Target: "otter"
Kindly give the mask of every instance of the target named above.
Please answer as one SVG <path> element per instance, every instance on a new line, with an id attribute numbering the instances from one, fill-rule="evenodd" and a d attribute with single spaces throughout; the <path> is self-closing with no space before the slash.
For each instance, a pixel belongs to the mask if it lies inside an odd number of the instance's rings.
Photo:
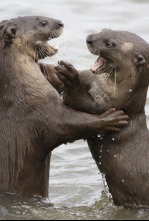
<path id="1" fill-rule="evenodd" d="M 56 67 L 57 73 L 60 79 L 65 85 L 65 92 L 64 103 L 75 109 L 90 113 L 99 114 L 111 107 L 124 110 L 129 116 L 129 125 L 117 134 L 111 134 L 99 137 L 95 136 L 89 139 L 88 140 L 89 147 L 99 169 L 106 179 L 109 190 L 112 195 L 114 202 L 117 206 L 122 206 L 126 208 L 149 208 L 149 133 L 146 122 L 145 107 L 149 82 L 149 44 L 140 37 L 130 32 L 105 29 L 98 34 L 89 35 L 87 38 L 87 45 L 91 53 L 98 56 L 96 63 L 91 68 L 91 70 L 79 72 L 71 65 L 66 62 L 62 61 L 58 64 L 61 66 Z"/>
<path id="2" fill-rule="evenodd" d="M 104 134 L 110 131 L 119 131 L 123 125 L 127 125 L 128 117 L 123 112 L 112 109 L 100 116 L 87 114 L 82 112 L 76 111 L 64 105 L 59 94 L 43 75 L 39 66 L 38 61 L 48 56 L 52 56 L 57 53 L 57 49 L 53 48 L 47 43 L 50 39 L 58 37 L 62 34 L 64 26 L 61 21 L 55 19 L 44 17 L 34 16 L 32 17 L 21 17 L 6 21 L 0 22 L 0 114 L 0 193 L 10 192 L 13 193 L 19 193 L 28 196 L 39 195 L 44 197 L 48 197 L 49 173 L 51 151 L 63 143 L 72 142 L 82 138 L 86 139 L 93 135 L 100 133 Z"/>
<path id="3" fill-rule="evenodd" d="M 62 82 L 63 81 L 59 81 L 61 80 L 57 77 L 55 67 L 54 65 L 47 64 L 39 62 L 38 63 L 38 64 L 40 68 L 41 71 L 45 77 L 53 87 L 57 90 L 59 94 L 63 93 L 63 86 L 64 86 Z"/>

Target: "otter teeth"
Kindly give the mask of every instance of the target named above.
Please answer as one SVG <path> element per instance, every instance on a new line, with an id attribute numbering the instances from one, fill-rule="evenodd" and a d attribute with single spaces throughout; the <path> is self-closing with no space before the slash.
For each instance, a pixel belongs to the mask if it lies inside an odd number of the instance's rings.
<path id="1" fill-rule="evenodd" d="M 59 44 L 55 45 L 57 46 L 53 46 L 49 45 L 53 50 L 58 50 L 59 46 Z"/>
<path id="2" fill-rule="evenodd" d="M 55 49 L 59 49 L 59 45 L 58 43 L 55 47 Z"/>

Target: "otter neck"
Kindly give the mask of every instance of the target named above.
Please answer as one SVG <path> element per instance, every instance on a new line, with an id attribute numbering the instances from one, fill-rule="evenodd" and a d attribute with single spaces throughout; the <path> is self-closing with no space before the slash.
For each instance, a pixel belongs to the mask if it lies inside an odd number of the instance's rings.
<path id="1" fill-rule="evenodd" d="M 138 88 L 131 92 L 130 97 L 129 95 L 125 102 L 122 103 L 124 103 L 122 107 L 121 105 L 119 108 L 124 110 L 129 116 L 130 118 L 134 118 L 134 116 L 136 116 L 140 115 L 145 114 L 145 109 L 144 109 L 146 102 L 148 87 L 144 88 Z"/>
<path id="2" fill-rule="evenodd" d="M 53 86 L 50 86 L 45 78 L 41 72 L 39 67 L 37 63 L 30 57 L 27 54 L 23 53 L 19 53 L 21 52 L 13 47 L 10 47 L 8 51 L 8 48 L 2 50 L 2 56 L 1 54 L 2 59 L 0 61 L 0 65 L 3 69 L 0 69 L 0 94 L 1 98 L 0 100 L 1 104 L 6 105 L 4 106 L 16 105 L 23 106 L 23 103 L 27 105 L 29 104 L 30 100 L 30 96 L 33 95 L 37 103 L 41 96 L 46 96 L 47 92 Z"/>
<path id="3" fill-rule="evenodd" d="M 148 88 L 147 87 L 145 88 L 138 88 L 134 93 L 132 98 L 127 102 L 126 102 L 124 107 L 121 108 L 128 114 L 129 118 L 129 125 L 120 132 L 122 133 L 118 134 L 117 134 L 119 142 L 121 140 L 123 141 L 125 136 L 125 140 L 130 139 L 128 135 L 129 134 L 131 134 L 131 138 L 136 137 L 136 136 L 144 131 L 148 132 L 146 117 L 145 112 L 145 107 L 147 95 Z M 130 140 L 127 141 L 130 142 Z M 139 93 L 139 97 L 138 95 Z"/>
<path id="4" fill-rule="evenodd" d="M 19 51 L 12 46 L 13 47 L 7 48 L 3 49 L 2 52 L 3 54 L 1 55 L 2 59 L 0 60 L 1 66 L 4 68 L 0 69 L 0 73 L 1 89 L 4 87 L 2 86 L 7 86 L 4 84 L 9 84 L 10 87 L 11 85 L 11 83 L 20 80 L 24 81 L 23 80 L 25 77 L 24 72 L 27 72 L 28 68 L 28 64 L 30 66 L 34 64 L 35 67 L 35 65 L 37 66 L 33 60 L 33 59 L 26 55 L 28 54 L 24 53 L 20 53 L 20 51 Z M 27 73 L 33 72 L 33 71 L 30 67 L 30 71 Z M 30 76 L 32 76 L 31 73 Z M 0 91 L 2 92 L 2 90 Z"/>

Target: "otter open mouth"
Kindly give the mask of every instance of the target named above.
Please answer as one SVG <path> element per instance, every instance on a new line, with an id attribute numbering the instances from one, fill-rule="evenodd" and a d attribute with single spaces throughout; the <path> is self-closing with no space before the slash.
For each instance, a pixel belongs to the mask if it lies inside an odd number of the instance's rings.
<path id="1" fill-rule="evenodd" d="M 56 55 L 58 52 L 59 45 L 58 44 L 55 46 L 51 46 L 48 41 L 47 46 L 48 48 L 49 46 L 49 51 L 51 54 L 51 56 Z M 50 40 L 49 39 L 49 41 L 50 41 Z"/>
<path id="2" fill-rule="evenodd" d="M 36 43 L 35 46 L 35 50 L 36 54 L 38 57 L 38 59 L 44 59 L 46 57 L 50 57 L 56 55 L 58 52 L 58 46 L 54 47 L 49 44 L 48 42 L 42 42 L 40 41 Z"/>
<path id="3" fill-rule="evenodd" d="M 57 38 L 61 36 L 63 32 L 63 30 L 59 30 L 61 31 L 56 32 L 52 34 L 52 32 L 50 35 L 46 40 L 42 41 L 40 40 L 35 43 L 34 48 L 36 54 L 37 60 L 43 59 L 47 57 L 51 57 L 57 54 L 58 52 L 58 45 L 55 47 L 51 46 L 51 44 L 49 44 L 49 40 L 50 41 L 53 39 Z"/>
<path id="4" fill-rule="evenodd" d="M 91 71 L 95 74 L 99 72 L 105 65 L 106 63 L 105 59 L 104 59 L 101 57 L 99 57 L 95 63 L 95 64 L 91 66 Z"/>

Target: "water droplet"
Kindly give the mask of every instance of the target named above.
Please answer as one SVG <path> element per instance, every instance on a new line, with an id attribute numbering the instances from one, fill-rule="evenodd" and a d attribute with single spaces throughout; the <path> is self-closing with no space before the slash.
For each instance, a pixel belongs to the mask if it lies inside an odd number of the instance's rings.
<path id="1" fill-rule="evenodd" d="M 103 163 L 99 162 L 99 166 L 100 165 Z"/>
<path id="2" fill-rule="evenodd" d="M 106 151 L 109 152 L 109 150 Z"/>
<path id="3" fill-rule="evenodd" d="M 102 136 L 100 135 L 96 136 L 99 138 Z"/>
<path id="4" fill-rule="evenodd" d="M 100 136 L 100 140 L 103 140 L 105 138 L 101 137 Z"/>
<path id="5" fill-rule="evenodd" d="M 100 160 L 102 157 L 103 156 L 99 156 Z"/>
<path id="6" fill-rule="evenodd" d="M 122 183 L 126 182 L 124 181 L 126 180 L 122 180 Z"/>
<path id="7" fill-rule="evenodd" d="M 118 155 L 114 155 L 114 158 L 118 157 L 116 156 Z"/>
<path id="8" fill-rule="evenodd" d="M 102 154 L 103 150 L 103 145 L 101 145 L 100 153 L 101 152 Z"/>
<path id="9" fill-rule="evenodd" d="M 115 138 L 112 138 L 112 141 L 115 141 Z"/>
<path id="10" fill-rule="evenodd" d="M 130 88 L 129 92 L 133 92 L 132 88 L 131 90 Z"/>
<path id="11" fill-rule="evenodd" d="M 62 91 L 60 95 L 62 100 L 64 97 L 64 92 Z"/>

